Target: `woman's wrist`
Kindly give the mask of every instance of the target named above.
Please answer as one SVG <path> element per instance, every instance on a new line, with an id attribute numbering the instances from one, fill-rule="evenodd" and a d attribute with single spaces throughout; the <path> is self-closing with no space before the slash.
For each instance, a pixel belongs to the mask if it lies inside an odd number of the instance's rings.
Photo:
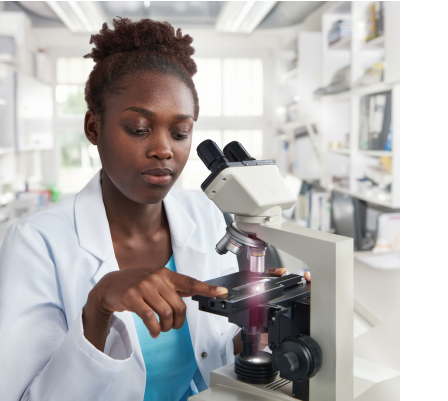
<path id="1" fill-rule="evenodd" d="M 84 329 L 84 337 L 93 345 L 102 352 L 104 351 L 105 343 L 109 332 L 109 328 L 113 313 L 113 311 L 109 311 L 103 308 L 97 300 L 93 290 L 92 290 L 84 307 L 83 310 L 82 320 Z"/>
<path id="2" fill-rule="evenodd" d="M 96 288 L 93 288 L 90 292 L 86 303 L 84 309 L 88 309 L 89 313 L 96 316 L 98 319 L 102 320 L 106 319 L 110 320 L 114 312 L 109 310 L 102 305 L 100 301 L 101 297 L 97 293 Z"/>

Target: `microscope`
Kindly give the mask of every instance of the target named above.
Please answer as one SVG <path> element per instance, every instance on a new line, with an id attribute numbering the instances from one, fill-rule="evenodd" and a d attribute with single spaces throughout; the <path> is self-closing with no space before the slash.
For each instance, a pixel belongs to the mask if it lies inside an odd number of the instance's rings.
<path id="1" fill-rule="evenodd" d="M 198 146 L 197 153 L 211 173 L 200 187 L 223 213 L 233 214 L 236 218 L 227 228 L 223 238 L 215 245 L 218 254 L 247 252 L 251 269 L 206 281 L 211 284 L 226 287 L 229 293 L 218 297 L 193 296 L 201 311 L 223 316 L 241 328 L 243 352 L 235 357 L 235 362 L 211 372 L 209 389 L 194 396 L 189 400 L 246 400 L 249 394 L 254 399 L 296 399 L 304 401 L 353 401 L 353 239 L 314 230 L 282 222 L 281 210 L 290 209 L 298 200 L 290 190 L 275 164 L 272 160 L 255 160 L 238 141 L 230 142 L 222 151 L 212 140 L 206 140 Z M 292 273 L 281 277 L 265 274 L 265 251 L 270 244 L 306 263 L 311 273 L 312 283 L 307 283 L 302 275 Z M 260 333 L 268 333 L 269 353 L 259 349 Z"/>

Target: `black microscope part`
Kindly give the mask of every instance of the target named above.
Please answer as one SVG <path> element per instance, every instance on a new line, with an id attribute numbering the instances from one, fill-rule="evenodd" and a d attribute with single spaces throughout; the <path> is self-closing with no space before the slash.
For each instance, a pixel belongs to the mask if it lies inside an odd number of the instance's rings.
<path id="1" fill-rule="evenodd" d="M 223 150 L 224 154 L 230 162 L 240 162 L 250 160 L 255 160 L 247 151 L 243 146 L 242 144 L 236 141 L 232 141 L 225 146 Z"/>
<path id="2" fill-rule="evenodd" d="M 294 381 L 302 381 L 313 377 L 319 370 L 322 364 L 322 352 L 318 343 L 313 339 L 306 335 L 301 335 L 284 339 L 278 347 L 272 352 L 272 366 L 274 370 L 279 371 L 282 378 Z"/>
<path id="3" fill-rule="evenodd" d="M 255 384 L 269 383 L 275 380 L 277 371 L 282 379 L 292 381 L 292 397 L 304 401 L 309 401 L 309 381 L 320 369 L 322 362 L 322 353 L 318 343 L 310 337 L 310 295 L 311 285 L 298 275 L 292 274 L 282 277 L 245 271 L 236 273 L 206 281 L 212 285 L 225 286 L 228 290 L 228 294 L 218 297 L 207 297 L 196 295 L 192 299 L 198 301 L 200 310 L 227 317 L 230 322 L 242 327 L 243 352 L 235 358 L 235 374 L 239 380 Z M 260 332 L 268 332 L 269 348 L 273 351 L 271 355 L 259 350 L 256 343 Z"/>
<path id="4" fill-rule="evenodd" d="M 201 185 L 201 189 L 204 191 L 216 177 L 223 170 L 230 167 L 243 167 L 265 165 L 276 165 L 272 160 L 256 160 L 250 156 L 240 143 L 241 148 L 238 154 L 241 154 L 241 149 L 249 156 L 249 160 L 239 161 L 230 161 L 214 141 L 208 139 L 202 142 L 197 148 L 197 154 L 211 173 Z M 234 142 L 238 144 L 235 140 Z M 232 153 L 232 158 L 234 154 Z"/>
<path id="5" fill-rule="evenodd" d="M 206 166 L 211 172 L 215 171 L 220 164 L 225 163 L 229 161 L 221 150 L 215 142 L 209 139 L 202 142 L 197 148 L 197 153 L 200 158 Z"/>
<path id="6" fill-rule="evenodd" d="M 238 379 L 242 381 L 254 384 L 267 384 L 273 382 L 277 375 L 277 371 L 272 368 L 272 359 L 270 354 L 261 350 L 256 357 L 248 356 L 243 353 L 236 356 L 235 359 L 235 373 Z"/>

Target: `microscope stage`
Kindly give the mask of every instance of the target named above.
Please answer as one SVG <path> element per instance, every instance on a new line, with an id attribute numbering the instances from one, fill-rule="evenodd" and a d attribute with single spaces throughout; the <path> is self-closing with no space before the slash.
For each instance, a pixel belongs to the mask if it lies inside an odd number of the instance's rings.
<path id="1" fill-rule="evenodd" d="M 310 290 L 303 285 L 304 279 L 301 275 L 291 274 L 281 277 L 263 273 L 256 273 L 248 271 L 243 271 L 206 281 L 206 283 L 213 285 L 227 287 L 228 293 L 222 296 L 214 297 L 208 297 L 196 295 L 191 298 L 199 302 L 199 309 L 207 312 L 225 316 L 229 316 L 270 301 L 283 296 L 286 289 L 295 286 L 302 286 L 305 293 Z"/>

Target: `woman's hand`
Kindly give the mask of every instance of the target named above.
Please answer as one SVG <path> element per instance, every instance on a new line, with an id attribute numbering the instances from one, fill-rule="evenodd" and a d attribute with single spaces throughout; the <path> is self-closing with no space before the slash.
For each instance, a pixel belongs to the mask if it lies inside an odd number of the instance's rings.
<path id="1" fill-rule="evenodd" d="M 198 294 L 213 297 L 227 293 L 227 289 L 223 287 L 212 286 L 188 276 L 182 275 L 163 267 L 155 269 L 141 268 L 122 270 L 106 274 L 90 292 L 83 313 L 84 336 L 95 346 L 103 352 L 111 317 L 114 312 L 130 311 L 136 313 L 142 320 L 153 338 L 157 338 L 161 331 L 166 332 L 173 328 L 178 329 L 183 326 L 186 316 L 186 306 L 181 297 L 186 297 Z M 159 317 L 157 321 L 156 312 Z"/>
<path id="2" fill-rule="evenodd" d="M 286 274 L 287 272 L 288 274 L 287 269 L 283 268 L 270 268 L 268 271 L 269 274 L 277 275 L 278 276 L 282 276 Z M 311 276 L 309 271 L 306 271 L 304 274 L 305 279 L 309 282 L 311 281 Z"/>

